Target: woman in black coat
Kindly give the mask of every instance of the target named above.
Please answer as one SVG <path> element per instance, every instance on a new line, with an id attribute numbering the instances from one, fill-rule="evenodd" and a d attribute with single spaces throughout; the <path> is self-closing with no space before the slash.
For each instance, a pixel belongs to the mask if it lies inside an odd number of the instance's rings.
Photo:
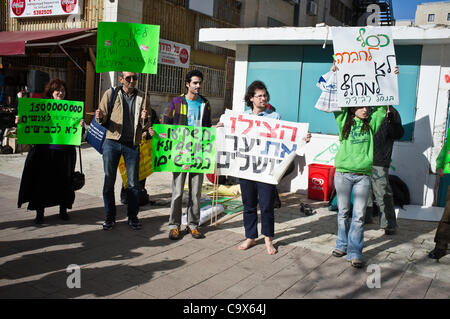
<path id="1" fill-rule="evenodd" d="M 36 217 L 34 221 L 37 224 L 42 224 L 44 220 L 44 212 L 45 208 L 59 205 L 59 217 L 63 220 L 69 220 L 67 209 L 71 209 L 75 198 L 72 182 L 76 163 L 76 154 L 75 147 L 71 145 L 55 145 L 39 144 L 33 146 L 27 156 L 25 163 L 21 181 L 18 199 L 18 207 L 20 208 L 22 204 L 28 202 L 27 210 L 36 210 Z M 66 96 L 66 84 L 61 79 L 54 79 L 47 84 L 44 93 L 44 98 L 63 100 Z M 17 117 L 16 122 L 20 121 Z"/>

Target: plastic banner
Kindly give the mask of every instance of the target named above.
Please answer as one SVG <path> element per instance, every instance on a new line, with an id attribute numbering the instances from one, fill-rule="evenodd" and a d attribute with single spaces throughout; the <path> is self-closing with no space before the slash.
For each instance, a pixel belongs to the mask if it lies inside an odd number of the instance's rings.
<path id="1" fill-rule="evenodd" d="M 147 177 L 152 174 L 152 139 L 148 140 L 143 138 L 140 145 L 139 171 L 139 181 L 141 181 Z M 122 155 L 119 161 L 119 171 L 121 175 L 122 181 L 125 189 L 128 188 L 128 180 L 125 163 L 123 155 Z"/>

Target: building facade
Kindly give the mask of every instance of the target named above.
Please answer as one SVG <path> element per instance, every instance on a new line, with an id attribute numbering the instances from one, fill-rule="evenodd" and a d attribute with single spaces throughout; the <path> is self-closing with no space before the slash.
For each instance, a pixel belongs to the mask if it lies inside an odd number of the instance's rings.
<path id="1" fill-rule="evenodd" d="M 336 26 L 351 25 L 352 21 L 353 7 L 353 0 L 241 0 L 241 27 L 269 27 L 298 26 L 302 27 L 311 26 L 322 23 Z"/>
<path id="2" fill-rule="evenodd" d="M 435 2 L 425 3 L 418 5 L 416 9 L 415 20 L 415 25 L 437 24 L 450 25 L 450 1 L 441 1 Z"/>
<path id="3" fill-rule="evenodd" d="M 27 85 L 27 72 L 33 70 L 48 73 L 50 78 L 59 77 L 67 82 L 71 99 L 85 101 L 85 111 L 94 112 L 99 100 L 105 90 L 118 84 L 116 72 L 95 74 L 96 42 L 96 29 L 99 21 L 124 22 L 160 25 L 160 38 L 190 47 L 190 65 L 186 67 L 159 64 L 157 74 L 149 76 L 149 87 L 152 105 L 158 113 L 162 113 L 173 97 L 185 92 L 184 77 L 189 70 L 195 68 L 199 69 L 204 73 L 205 79 L 203 94 L 209 98 L 213 109 L 213 117 L 219 117 L 227 103 L 231 106 L 232 85 L 227 85 L 227 70 L 233 70 L 234 51 L 198 42 L 198 29 L 207 27 L 230 28 L 238 27 L 240 22 L 240 13 L 238 2 L 234 0 L 205 0 L 200 2 L 183 0 L 90 0 L 78 1 L 79 9 L 78 14 L 66 15 L 48 14 L 51 10 L 35 10 L 37 16 L 23 17 L 12 16 L 12 7 L 20 11 L 23 6 L 9 0 L 0 2 L 0 32 L 27 32 L 30 36 L 35 31 L 48 32 L 70 30 L 90 31 L 95 35 L 88 40 L 68 43 L 63 46 L 65 54 L 56 42 L 48 46 L 42 46 L 26 44 L 25 54 L 15 55 L 0 55 L 0 64 L 4 67 L 2 72 L 10 74 L 13 83 L 9 89 L 15 96 L 19 86 Z M 139 89 L 145 89 L 145 75 L 140 75 Z M 47 5 L 52 1 L 42 0 L 35 2 Z M 92 117 L 86 116 L 88 123 Z"/>

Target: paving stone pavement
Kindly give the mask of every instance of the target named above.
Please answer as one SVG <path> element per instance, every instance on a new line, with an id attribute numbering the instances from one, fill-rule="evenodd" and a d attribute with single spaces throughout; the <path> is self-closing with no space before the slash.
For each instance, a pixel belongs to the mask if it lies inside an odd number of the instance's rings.
<path id="1" fill-rule="evenodd" d="M 118 222 L 112 232 L 100 230 L 105 215 L 101 193 L 103 184 L 103 168 L 101 156 L 85 144 L 83 150 L 83 169 L 86 176 L 86 185 L 77 193 L 73 209 L 69 211 L 71 219 L 65 222 L 58 218 L 58 207 L 45 209 L 45 224 L 38 226 L 33 223 L 34 213 L 26 210 L 26 204 L 17 209 L 17 197 L 22 169 L 26 154 L 0 155 L 0 298 L 49 298 L 192 299 L 248 299 L 385 298 L 450 299 L 450 255 L 445 256 L 438 262 L 428 258 L 427 254 L 434 246 L 433 238 L 438 223 L 399 219 L 399 233 L 394 236 L 385 236 L 376 223 L 366 225 L 364 254 L 366 265 L 363 269 L 353 269 L 345 259 L 330 256 L 337 234 L 336 215 L 321 204 L 307 199 L 305 195 L 288 193 L 282 194 L 283 207 L 276 210 L 275 243 L 279 253 L 271 257 L 265 251 L 263 237 L 258 238 L 259 245 L 242 252 L 236 248 L 244 239 L 242 214 L 217 225 L 200 227 L 207 237 L 198 241 L 189 235 L 178 241 L 168 240 L 168 224 L 171 178 L 171 173 L 155 173 L 147 179 L 146 187 L 156 205 L 142 206 L 139 216 L 143 225 L 142 230 L 132 231 L 126 224 L 126 208 L 118 202 Z M 68 284 L 75 283 L 67 269 L 69 265 L 79 265 L 81 277 L 81 288 L 69 288 Z M 300 200 L 317 206 L 315 216 L 305 216 L 298 211 Z M 116 199 L 121 185 L 118 176 L 116 184 Z M 380 288 L 368 288 L 377 284 L 378 273 Z"/>

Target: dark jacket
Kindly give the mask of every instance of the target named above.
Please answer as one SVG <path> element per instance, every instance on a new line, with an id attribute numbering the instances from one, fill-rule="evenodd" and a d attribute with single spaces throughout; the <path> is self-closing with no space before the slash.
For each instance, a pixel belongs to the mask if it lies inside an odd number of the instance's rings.
<path id="1" fill-rule="evenodd" d="M 398 112 L 393 106 L 390 106 L 390 112 L 382 122 L 380 127 L 377 132 L 374 136 L 374 149 L 373 166 L 380 166 L 388 168 L 391 162 L 391 158 L 394 140 L 399 140 L 403 136 L 404 132 L 403 126 L 402 126 L 400 114 Z"/>
<path id="2" fill-rule="evenodd" d="M 166 114 L 164 114 L 163 122 L 164 124 L 179 125 L 187 125 L 187 104 L 184 93 L 182 95 L 174 98 L 170 104 L 167 110 Z M 201 122 L 203 127 L 211 127 L 211 107 L 208 100 L 204 96 L 199 96 L 203 99 L 201 110 Z"/>

